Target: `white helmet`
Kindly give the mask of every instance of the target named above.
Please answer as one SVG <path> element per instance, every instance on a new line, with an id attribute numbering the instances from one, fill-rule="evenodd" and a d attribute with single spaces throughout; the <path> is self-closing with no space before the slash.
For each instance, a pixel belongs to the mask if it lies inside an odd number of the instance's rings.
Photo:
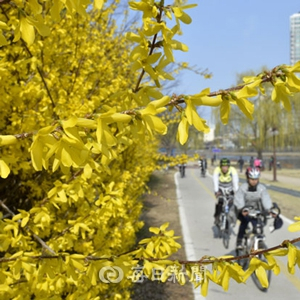
<path id="1" fill-rule="evenodd" d="M 254 168 L 248 167 L 250 168 L 247 168 L 246 172 L 246 176 L 249 180 L 249 178 L 252 179 L 259 179 L 260 175 L 260 170 L 258 168 Z"/>

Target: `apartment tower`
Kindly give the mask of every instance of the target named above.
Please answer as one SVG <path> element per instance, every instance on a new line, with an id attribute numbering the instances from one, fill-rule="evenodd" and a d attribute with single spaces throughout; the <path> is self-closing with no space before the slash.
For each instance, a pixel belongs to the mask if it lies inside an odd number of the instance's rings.
<path id="1" fill-rule="evenodd" d="M 299 12 L 290 16 L 290 61 L 291 65 L 295 64 L 298 61 L 300 61 L 300 12 Z"/>

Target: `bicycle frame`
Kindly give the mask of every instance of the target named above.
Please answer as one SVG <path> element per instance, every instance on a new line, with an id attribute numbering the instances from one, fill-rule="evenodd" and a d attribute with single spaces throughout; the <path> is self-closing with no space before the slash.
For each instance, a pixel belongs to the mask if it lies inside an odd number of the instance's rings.
<path id="1" fill-rule="evenodd" d="M 228 187 L 226 188 L 222 187 L 218 188 L 220 189 L 222 193 L 222 194 L 218 197 L 223 199 L 223 202 L 222 209 L 220 217 L 221 225 L 220 229 L 223 230 L 226 228 L 226 222 L 228 218 L 229 208 L 230 210 L 230 204 L 234 202 L 233 201 L 232 187 Z"/>
<path id="2" fill-rule="evenodd" d="M 231 231 L 231 228 L 229 216 L 230 204 L 234 203 L 233 202 L 233 198 L 232 189 L 231 187 L 228 188 L 220 187 L 220 189 L 222 193 L 223 194 L 219 196 L 223 201 L 222 210 L 219 217 L 219 224 L 218 222 L 217 226 L 219 229 L 219 237 L 224 239 L 223 240 L 223 244 L 226 249 L 229 247 L 229 243 Z"/>
<path id="3" fill-rule="evenodd" d="M 243 243 L 243 249 L 237 251 L 237 256 L 250 254 L 253 250 L 255 251 L 259 249 L 266 249 L 267 247 L 265 243 L 266 238 L 263 232 L 264 222 L 264 217 L 260 211 L 255 210 L 249 213 L 249 215 L 252 218 L 257 220 L 256 226 L 246 232 L 244 236 Z M 258 289 L 266 292 L 267 288 L 262 287 L 259 280 L 256 276 L 255 271 L 251 276 L 254 282 Z M 242 266 L 245 270 L 247 268 L 250 260 L 248 259 L 244 259 L 240 261 Z M 271 271 L 269 270 L 267 271 L 269 283 L 271 279 Z M 262 254 L 256 256 L 261 260 L 265 260 L 265 259 Z"/>
<path id="4" fill-rule="evenodd" d="M 229 204 L 232 199 L 232 198 L 223 197 L 223 203 L 221 215 L 221 224 L 220 228 L 221 230 L 225 230 L 226 226 L 226 222 L 228 218 L 229 209 L 229 207 L 230 209 Z"/>
<path id="5" fill-rule="evenodd" d="M 249 254 L 251 249 L 255 250 L 259 249 L 259 242 L 261 241 L 265 241 L 265 236 L 263 232 L 264 221 L 261 212 L 257 210 L 254 211 L 250 212 L 249 215 L 252 219 L 256 219 L 257 223 L 255 227 L 250 230 L 248 228 L 248 232 L 246 231 L 244 238 L 246 241 L 245 246 L 246 244 L 247 252 L 249 252 Z"/>

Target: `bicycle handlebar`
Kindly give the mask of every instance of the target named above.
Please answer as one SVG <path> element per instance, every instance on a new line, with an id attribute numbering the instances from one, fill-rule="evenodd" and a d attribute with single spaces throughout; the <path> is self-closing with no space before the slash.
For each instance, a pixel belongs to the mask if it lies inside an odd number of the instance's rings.
<path id="1" fill-rule="evenodd" d="M 247 211 L 249 216 L 253 218 L 257 218 L 262 215 L 264 214 L 260 211 L 261 210 L 256 209 L 255 210 L 253 206 L 245 206 L 242 210 L 243 212 Z"/>

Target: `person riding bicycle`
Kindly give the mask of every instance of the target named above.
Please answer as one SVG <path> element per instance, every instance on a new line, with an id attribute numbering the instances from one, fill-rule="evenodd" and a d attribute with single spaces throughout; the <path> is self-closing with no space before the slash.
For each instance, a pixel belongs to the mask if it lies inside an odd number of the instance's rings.
<path id="1" fill-rule="evenodd" d="M 199 166 L 201 171 L 201 174 L 205 174 L 207 167 L 207 160 L 205 156 L 201 157 L 200 156 L 198 163 Z"/>
<path id="2" fill-rule="evenodd" d="M 239 188 L 234 197 L 234 206 L 238 214 L 237 218 L 241 222 L 239 227 L 236 245 L 236 249 L 241 249 L 243 237 L 245 233 L 249 222 L 255 227 L 257 219 L 251 219 L 249 215 L 249 210 L 247 207 L 251 206 L 253 209 L 260 210 L 264 214 L 268 214 L 272 206 L 272 201 L 267 190 L 265 186 L 259 183 L 260 172 L 259 168 L 253 167 L 247 167 L 246 174 L 247 182 L 242 184 Z"/>
<path id="3" fill-rule="evenodd" d="M 220 189 L 220 187 L 227 188 L 232 188 L 232 196 L 238 189 L 239 179 L 238 174 L 235 168 L 231 166 L 230 165 L 230 160 L 227 158 L 223 158 L 220 160 L 220 164 L 219 166 L 215 168 L 213 175 L 214 190 L 215 196 L 218 200 L 218 203 L 216 204 L 214 216 L 215 220 L 215 224 L 218 224 L 219 220 L 219 217 L 222 210 L 223 202 L 223 198 L 218 196 L 222 195 L 222 193 Z"/>

